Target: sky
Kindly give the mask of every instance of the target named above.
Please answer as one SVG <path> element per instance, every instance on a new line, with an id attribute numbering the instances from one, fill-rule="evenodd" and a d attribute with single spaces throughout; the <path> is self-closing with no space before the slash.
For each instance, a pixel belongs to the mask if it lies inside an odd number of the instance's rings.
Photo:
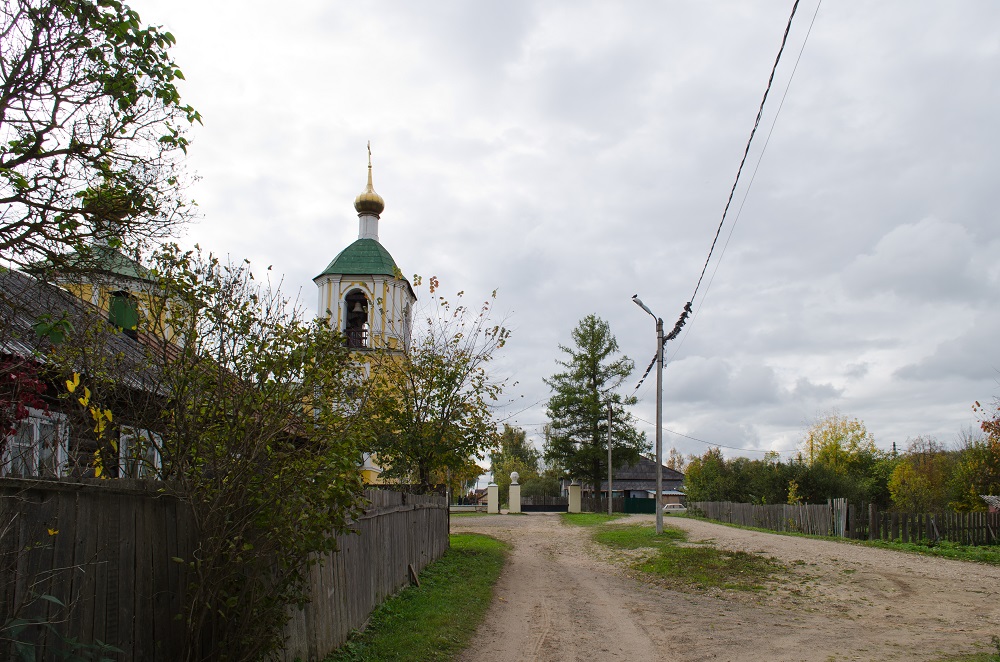
<path id="1" fill-rule="evenodd" d="M 372 145 L 375 190 L 386 200 L 379 236 L 405 275 L 438 276 L 444 289 L 476 302 L 498 289 L 496 311 L 513 333 L 492 369 L 510 384 L 496 414 L 540 444 L 550 377 L 574 326 L 591 312 L 606 320 L 636 371 L 620 390 L 630 395 L 656 349 L 654 320 L 630 301 L 635 293 L 671 328 L 691 296 L 729 196 L 793 2 L 590 2 L 586 0 L 373 2 L 132 0 L 144 22 L 163 26 L 178 39 L 172 51 L 186 78 L 180 92 L 205 118 L 192 132 L 187 168 L 199 178 L 189 188 L 201 215 L 181 239 L 283 274 L 282 288 L 316 311 L 315 277 L 359 232 L 352 200 L 366 185 L 367 141 Z M 929 435 L 950 446 L 976 419 L 970 405 L 1000 396 L 1000 240 L 995 198 L 1000 157 L 1000 4 L 990 1 L 801 1 L 761 121 L 690 322 L 668 347 L 664 381 L 664 448 L 697 455 L 718 444 L 726 455 L 756 457 L 771 449 L 791 457 L 811 423 L 832 412 L 863 420 L 881 449 Z M 655 439 L 655 381 L 651 375 L 637 392 L 636 426 Z"/>

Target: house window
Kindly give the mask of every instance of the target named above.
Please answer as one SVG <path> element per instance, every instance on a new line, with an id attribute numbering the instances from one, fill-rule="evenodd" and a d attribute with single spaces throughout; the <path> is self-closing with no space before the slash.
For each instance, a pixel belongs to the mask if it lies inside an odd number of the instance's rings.
<path id="1" fill-rule="evenodd" d="M 160 477 L 162 439 L 160 435 L 146 430 L 122 425 L 119 436 L 119 477 L 124 478 L 152 479 Z"/>
<path id="2" fill-rule="evenodd" d="M 68 445 L 68 422 L 64 414 L 28 408 L 28 417 L 20 421 L 14 434 L 7 436 L 4 450 L 0 459 L 0 476 L 27 477 L 56 477 L 65 475 Z"/>

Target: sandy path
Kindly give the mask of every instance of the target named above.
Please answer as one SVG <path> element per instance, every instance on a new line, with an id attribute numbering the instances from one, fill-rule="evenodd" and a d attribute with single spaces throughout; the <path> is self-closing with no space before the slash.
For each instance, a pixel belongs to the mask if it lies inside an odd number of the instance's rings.
<path id="1" fill-rule="evenodd" d="M 687 530 L 691 541 L 712 540 L 718 547 L 756 552 L 775 557 L 790 568 L 786 577 L 764 592 L 679 593 L 639 580 L 612 561 L 606 549 L 589 541 L 590 530 L 563 524 L 555 514 L 452 518 L 452 532 L 475 531 L 495 536 L 514 545 L 509 562 L 496 588 L 495 601 L 462 662 L 597 660 L 932 660 L 951 654 L 991 649 L 990 635 L 1000 635 L 1000 568 L 880 550 L 829 541 L 796 538 L 742 530 L 684 518 L 668 518 L 665 523 Z M 632 516 L 626 521 L 652 523 L 653 516 Z"/>

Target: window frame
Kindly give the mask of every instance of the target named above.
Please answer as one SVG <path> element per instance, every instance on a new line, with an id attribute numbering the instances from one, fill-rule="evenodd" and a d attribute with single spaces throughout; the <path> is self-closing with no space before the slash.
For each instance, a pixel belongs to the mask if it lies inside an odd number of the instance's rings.
<path id="1" fill-rule="evenodd" d="M 69 430 L 68 417 L 61 412 L 45 411 L 27 406 L 28 416 L 18 422 L 18 429 L 11 435 L 6 435 L 6 444 L 0 460 L 0 476 L 5 477 L 38 478 L 43 477 L 61 477 L 67 475 L 68 471 Z M 50 427 L 53 432 L 52 438 L 56 443 L 49 443 L 42 427 Z M 12 473 L 16 461 L 28 470 L 19 474 Z M 28 427 L 31 431 L 31 438 L 26 444 L 21 434 Z M 42 471 L 46 467 L 51 471 Z M 15 448 L 19 449 L 15 455 Z M 43 454 L 45 450 L 51 451 Z"/>
<path id="2" fill-rule="evenodd" d="M 160 480 L 162 475 L 162 435 L 147 429 L 133 426 L 124 425 L 119 427 L 118 450 L 118 472 L 119 478 L 150 480 Z M 130 455 L 130 451 L 134 448 L 135 440 L 143 439 L 150 444 L 146 451 L 152 451 L 152 457 L 151 470 L 148 456 L 137 458 Z M 136 475 L 132 475 L 131 466 L 137 467 Z"/>

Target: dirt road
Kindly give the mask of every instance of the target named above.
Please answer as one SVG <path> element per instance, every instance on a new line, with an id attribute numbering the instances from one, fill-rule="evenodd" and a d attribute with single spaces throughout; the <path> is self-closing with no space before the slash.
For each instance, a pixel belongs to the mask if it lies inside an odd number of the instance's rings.
<path id="1" fill-rule="evenodd" d="M 650 660 L 933 660 L 960 653 L 994 650 L 989 638 L 1000 633 L 1000 568 L 874 549 L 829 541 L 798 538 L 741 530 L 686 518 L 668 518 L 665 523 L 689 531 L 689 542 L 712 540 L 717 547 L 754 552 L 777 558 L 789 568 L 786 576 L 763 592 L 680 593 L 635 578 L 604 548 L 589 541 L 590 530 L 563 524 L 556 514 L 452 518 L 452 532 L 482 532 L 513 544 L 510 560 L 496 588 L 495 600 L 462 662 Z M 653 522 L 650 516 L 634 516 L 618 522 Z"/>

